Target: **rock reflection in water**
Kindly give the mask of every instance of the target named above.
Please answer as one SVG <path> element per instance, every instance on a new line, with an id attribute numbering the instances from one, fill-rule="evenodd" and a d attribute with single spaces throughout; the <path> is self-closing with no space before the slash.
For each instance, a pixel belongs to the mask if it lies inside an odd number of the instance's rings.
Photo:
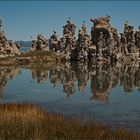
<path id="1" fill-rule="evenodd" d="M 83 93 L 85 93 L 85 89 L 86 89 L 87 82 L 89 79 L 89 74 L 88 67 L 87 63 L 77 63 L 77 64 L 74 68 L 75 73 L 78 84 L 78 90 L 82 92 Z"/>
<path id="2" fill-rule="evenodd" d="M 88 84 L 89 81 L 90 83 L 91 96 L 89 98 L 90 100 L 99 101 L 105 103 L 109 102 L 108 101 L 109 95 L 112 89 L 118 85 L 122 87 L 123 87 L 125 93 L 128 94 L 132 94 L 134 89 L 138 89 L 136 90 L 140 91 L 140 65 L 139 63 L 128 65 L 130 64 L 117 63 L 119 64 L 111 64 L 113 65 L 101 63 L 90 64 L 78 62 L 74 63 L 68 63 L 64 64 L 59 64 L 49 63 L 42 65 L 38 65 L 28 66 L 32 73 L 32 78 L 37 81 L 37 83 L 41 84 L 46 82 L 48 81 L 53 84 L 53 87 L 57 86 L 58 84 L 62 84 L 63 88 L 63 92 L 67 94 L 65 95 L 68 97 L 76 94 L 76 87 L 80 93 L 86 94 L 86 88 Z M 8 80 L 13 79 L 19 74 L 21 73 L 21 68 L 17 67 L 1 67 L 0 70 L 0 96 L 2 96 L 2 94 L 8 82 Z"/>
<path id="3" fill-rule="evenodd" d="M 3 92 L 8 82 L 8 80 L 14 80 L 12 79 L 16 78 L 17 75 L 21 73 L 21 68 L 17 67 L 0 67 L 0 97 L 2 97 Z"/>
<path id="4" fill-rule="evenodd" d="M 41 84 L 42 83 L 43 83 L 48 80 L 48 71 L 44 70 L 40 71 L 41 70 L 32 70 L 32 78 L 36 80 L 37 80 L 37 82 Z"/>
<path id="5" fill-rule="evenodd" d="M 110 65 L 110 64 L 99 63 L 91 64 L 90 65 L 86 63 L 76 62 L 78 63 L 74 63 L 58 64 L 59 65 L 51 64 L 52 65 L 45 64 L 46 69 L 42 66 L 39 66 L 39 70 L 38 68 L 34 68 L 34 69 L 30 68 L 32 72 L 32 75 L 33 79 L 36 79 L 38 83 L 43 83 L 47 81 L 48 79 L 52 83 L 54 87 L 58 84 L 62 84 L 63 86 L 63 90 L 66 94 L 67 97 L 76 94 L 76 87 L 78 87 L 79 92 L 86 94 L 86 89 L 88 80 L 90 83 L 91 93 L 90 100 L 99 101 L 105 103 L 107 103 L 112 88 L 117 86 L 118 85 L 122 86 L 124 90 L 125 93 L 128 94 L 132 93 L 133 90 L 136 89 L 140 90 L 140 65 L 139 63 L 130 65 L 121 63 L 115 64 Z"/>

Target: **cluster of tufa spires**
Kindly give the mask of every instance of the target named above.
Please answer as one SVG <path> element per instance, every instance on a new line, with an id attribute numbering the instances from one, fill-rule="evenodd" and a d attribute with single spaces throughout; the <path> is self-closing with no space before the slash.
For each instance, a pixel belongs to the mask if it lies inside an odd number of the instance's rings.
<path id="1" fill-rule="evenodd" d="M 6 35 L 4 31 L 2 31 L 2 17 L 0 17 L 0 57 L 4 57 L 11 56 L 20 55 L 20 53 L 21 53 L 19 49 L 20 49 L 20 45 L 16 43 L 12 40 L 7 40 Z"/>
<path id="2" fill-rule="evenodd" d="M 78 39 L 76 39 L 75 32 L 76 27 L 74 23 L 72 23 L 70 17 L 67 21 L 67 25 L 63 26 L 63 36 L 59 40 L 55 30 L 49 40 L 46 40 L 50 47 L 49 48 L 50 51 L 54 52 L 58 55 L 62 55 L 67 60 L 89 61 L 110 61 L 108 62 L 117 61 L 130 61 L 139 60 L 140 58 L 140 26 L 138 30 L 139 31 L 134 32 L 134 27 L 130 25 L 129 25 L 127 21 L 124 26 L 124 32 L 119 35 L 117 31 L 117 29 L 113 28 L 110 24 L 110 16 L 106 16 L 104 17 L 100 17 L 95 19 L 91 19 L 91 22 L 93 22 L 93 25 L 91 29 L 91 37 L 87 32 L 84 20 L 81 28 L 78 33 Z M 33 41 L 32 50 L 38 49 L 43 50 L 43 47 L 42 47 Z M 38 41 L 39 39 L 37 39 L 37 43 Z"/>
<path id="3" fill-rule="evenodd" d="M 52 35 L 51 34 L 50 39 L 46 39 L 42 34 L 37 35 L 37 40 L 33 40 L 32 43 L 32 47 L 30 51 L 34 51 L 38 50 L 43 51 L 50 51 L 54 53 L 59 56 L 64 56 L 62 57 L 69 61 L 71 60 L 86 61 L 97 61 L 101 62 L 106 61 L 110 62 L 115 61 L 135 61 L 140 60 L 140 26 L 137 31 L 134 31 L 134 27 L 130 25 L 129 25 L 127 21 L 124 26 L 124 32 L 120 34 L 119 34 L 115 28 L 110 25 L 110 16 L 104 16 L 106 17 L 101 17 L 89 20 L 93 23 L 93 25 L 91 29 L 91 35 L 88 34 L 87 31 L 84 20 L 81 28 L 78 33 L 78 38 L 76 38 L 75 31 L 76 27 L 74 23 L 72 23 L 71 18 L 68 18 L 67 22 L 65 26 L 63 26 L 63 36 L 59 39 L 55 30 Z M 1 41 L 4 37 L 4 33 L 1 29 L 2 25 L 0 22 L 0 48 L 5 47 L 7 42 L 7 40 L 5 40 L 5 44 Z M 20 51 L 16 52 L 16 53 L 20 54 Z M 7 46 L 11 46 L 9 44 L 9 42 Z"/>

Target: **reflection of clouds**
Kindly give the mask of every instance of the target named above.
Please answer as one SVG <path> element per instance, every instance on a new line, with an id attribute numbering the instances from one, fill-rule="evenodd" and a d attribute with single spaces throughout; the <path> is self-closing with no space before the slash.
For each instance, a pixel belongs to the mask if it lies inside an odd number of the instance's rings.
<path id="1" fill-rule="evenodd" d="M 122 86 L 124 90 L 127 94 L 133 91 L 134 87 L 140 90 L 140 68 L 139 63 L 135 65 L 135 64 L 131 65 L 120 63 L 110 65 L 110 64 L 99 63 L 88 64 L 83 62 L 78 62 L 76 63 L 71 63 L 73 64 L 67 63 L 66 65 L 64 64 L 46 64 L 48 65 L 46 69 L 44 67 L 40 66 L 39 70 L 38 68 L 31 69 L 33 78 L 37 80 L 38 83 L 44 83 L 48 80 L 52 83 L 54 87 L 59 84 L 63 84 L 63 90 L 66 94 L 66 96 L 70 96 L 75 94 L 76 92 L 76 86 L 78 86 L 78 91 L 86 94 L 86 89 L 88 80 L 90 80 L 91 84 L 90 86 L 91 90 L 91 95 L 90 99 L 93 100 L 104 102 L 108 102 L 110 92 L 112 88 L 117 86 L 118 85 Z"/>

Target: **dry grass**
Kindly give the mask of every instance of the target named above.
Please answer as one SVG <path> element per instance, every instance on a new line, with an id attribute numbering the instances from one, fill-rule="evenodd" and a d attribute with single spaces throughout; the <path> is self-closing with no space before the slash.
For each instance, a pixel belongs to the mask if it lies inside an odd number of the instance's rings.
<path id="1" fill-rule="evenodd" d="M 98 123 L 92 122 L 87 122 L 85 123 L 79 120 L 69 120 L 61 116 L 55 114 L 51 114 L 44 112 L 36 106 L 24 104 L 2 104 L 4 105 L 0 105 L 0 140 L 5 140 L 18 139 L 23 140 L 21 139 L 44 140 L 52 139 L 59 140 L 57 139 L 66 140 L 138 140 L 140 139 L 140 135 L 138 134 L 133 133 L 123 129 L 119 129 L 115 131 L 109 130 L 111 129 Z"/>
<path id="2" fill-rule="evenodd" d="M 41 63 L 46 62 L 50 62 L 54 61 L 52 62 L 60 61 L 60 57 L 56 56 L 53 52 L 49 51 L 33 51 L 31 52 L 22 53 L 20 56 L 20 57 L 25 58 L 29 57 L 30 58 L 30 62 L 33 63 L 38 63 L 36 62 Z"/>
<path id="3" fill-rule="evenodd" d="M 14 57 L 10 56 L 9 57 L 1 58 L 0 59 L 0 66 L 10 66 L 14 64 Z"/>
<path id="4" fill-rule="evenodd" d="M 54 52 L 48 51 L 42 51 L 36 50 L 38 51 L 30 51 L 25 53 L 21 53 L 22 58 L 23 57 L 27 57 L 40 56 L 49 56 L 54 57 L 56 56 L 52 53 Z"/>
<path id="5" fill-rule="evenodd" d="M 61 60 L 61 58 L 57 56 L 52 52 L 48 51 L 34 51 L 30 52 L 22 53 L 20 54 L 22 55 L 10 56 L 4 58 L 0 58 L 0 66 L 4 66 L 19 65 L 26 65 L 32 63 L 36 63 L 51 62 L 57 62 Z"/>

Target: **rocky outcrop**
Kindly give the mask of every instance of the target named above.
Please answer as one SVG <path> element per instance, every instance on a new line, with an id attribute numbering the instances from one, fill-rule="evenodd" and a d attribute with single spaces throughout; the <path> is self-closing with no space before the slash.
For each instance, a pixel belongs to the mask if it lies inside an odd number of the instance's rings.
<path id="1" fill-rule="evenodd" d="M 117 29 L 111 26 L 110 21 L 110 16 L 104 16 L 106 17 L 101 17 L 93 19 L 91 19 L 91 22 L 93 22 L 93 25 L 91 29 L 91 36 L 87 34 L 85 23 L 84 21 L 83 24 L 81 28 L 78 33 L 78 39 L 76 39 L 75 35 L 75 31 L 76 25 L 71 22 L 70 17 L 67 21 L 67 25 L 63 26 L 63 37 L 59 39 L 55 31 L 54 33 L 50 38 L 50 50 L 54 52 L 58 55 L 62 56 L 67 60 L 89 61 L 94 61 L 101 62 L 105 61 L 111 63 L 109 62 L 124 61 L 139 61 L 140 57 L 140 26 L 138 31 L 134 32 L 133 29 L 134 27 L 126 23 L 124 27 L 124 33 L 118 34 Z"/>
<path id="2" fill-rule="evenodd" d="M 20 55 L 20 51 L 19 48 L 20 50 L 20 45 L 15 43 L 13 40 L 8 41 L 6 37 L 6 35 L 4 31 L 2 31 L 2 19 L 0 16 L 0 58 L 11 56 Z"/>
<path id="3" fill-rule="evenodd" d="M 12 40 L 8 41 L 6 37 L 6 35 L 3 30 L 0 34 L 0 57 L 4 57 L 11 56 L 20 55 L 19 45 L 17 44 L 13 41 Z"/>
<path id="4" fill-rule="evenodd" d="M 84 21 L 83 24 L 80 30 L 79 30 L 77 43 L 76 46 L 76 50 L 75 48 L 76 52 L 76 59 L 79 61 L 88 61 L 89 58 L 90 60 L 95 58 L 96 48 L 91 41 L 90 36 L 91 35 L 88 35 L 85 25 Z"/>
<path id="5" fill-rule="evenodd" d="M 139 28 L 135 33 L 134 28 L 134 26 L 130 25 L 129 25 L 127 21 L 124 25 L 124 32 L 120 34 L 118 34 L 117 29 L 111 26 L 110 21 L 110 16 L 104 16 L 106 17 L 102 17 L 91 19 L 91 21 L 93 25 L 91 29 L 91 36 L 88 34 L 86 29 L 85 22 L 83 22 L 82 26 L 78 33 L 78 38 L 76 38 L 75 33 L 76 28 L 75 24 L 71 21 L 71 18 L 68 18 L 66 25 L 63 26 L 63 36 L 59 39 L 57 33 L 56 35 L 56 31 L 54 31 L 49 40 L 41 34 L 38 35 L 36 40 L 32 40 L 32 47 L 30 51 L 28 52 L 37 52 L 35 51 L 41 52 L 45 51 L 47 55 L 48 54 L 47 52 L 54 55 L 59 58 L 61 58 L 66 61 L 76 60 L 79 61 L 92 61 L 101 62 L 101 63 L 105 61 L 110 63 L 118 61 L 129 61 L 127 62 L 136 61 L 140 61 L 140 26 Z M 20 55 L 20 51 L 19 50 L 20 46 L 12 41 L 8 41 L 5 34 L 2 30 L 2 20 L 0 20 L 0 57 L 3 57 Z M 44 56 L 42 57 L 41 55 L 41 60 L 44 61 L 47 59 L 48 62 L 48 57 Z M 35 58 L 40 59 L 38 56 Z"/>
<path id="6" fill-rule="evenodd" d="M 38 34 L 37 39 L 38 40 L 33 40 L 32 42 L 32 46 L 31 51 L 39 50 L 42 51 L 49 51 L 48 45 L 48 41 L 42 34 Z"/>
<path id="7" fill-rule="evenodd" d="M 109 61 L 113 60 L 114 61 L 118 60 L 118 55 L 119 49 L 118 51 L 119 43 L 119 38 L 117 30 L 115 28 L 111 27 L 110 22 L 110 16 L 105 16 L 107 17 L 103 17 L 92 19 L 91 18 L 91 22 L 93 22 L 93 27 L 91 29 L 91 36 L 92 42 L 96 47 L 96 60 L 99 61 Z"/>
<path id="8" fill-rule="evenodd" d="M 67 23 L 64 27 L 63 25 L 63 36 L 65 39 L 65 45 L 63 49 L 64 55 L 66 60 L 71 60 L 73 54 L 72 54 L 76 44 L 75 29 L 76 28 L 75 24 L 71 22 L 70 17 L 67 21 Z"/>
<path id="9" fill-rule="evenodd" d="M 116 29 L 110 25 L 110 17 L 108 16 L 104 17 L 102 17 L 95 19 L 91 19 L 92 23 L 93 21 L 93 26 L 91 29 L 91 36 L 92 42 L 95 46 L 96 44 L 96 60 L 99 61 L 107 61 L 111 62 L 118 61 L 135 61 L 139 60 L 139 56 L 140 52 L 139 52 L 140 34 L 140 27 L 138 31 L 134 32 L 134 27 L 128 24 L 128 22 L 125 23 L 124 28 L 124 32 L 119 35 Z"/>
<path id="10" fill-rule="evenodd" d="M 127 21 L 124 25 L 124 32 L 119 35 L 121 35 L 120 40 L 121 51 L 123 58 L 124 61 L 132 61 L 136 60 L 135 61 L 139 60 L 139 54 L 140 56 L 139 49 L 139 43 L 137 42 L 140 42 L 140 38 L 139 36 L 140 32 L 139 30 L 135 32 L 134 31 L 134 26 L 128 24 L 128 23 Z"/>
<path id="11" fill-rule="evenodd" d="M 58 46 L 58 36 L 56 35 L 56 31 L 54 31 L 49 40 L 50 48 L 49 48 L 52 52 L 56 52 L 60 51 L 60 48 Z"/>
<path id="12" fill-rule="evenodd" d="M 100 34 L 102 31 L 105 40 L 106 42 L 108 38 L 109 40 L 110 34 L 111 33 L 110 30 L 111 30 L 110 27 L 110 17 L 108 16 L 105 17 L 103 17 L 92 19 L 89 20 L 94 23 L 93 24 L 93 25 L 91 29 L 91 38 L 93 43 L 97 45 L 97 44 L 99 40 Z"/>

